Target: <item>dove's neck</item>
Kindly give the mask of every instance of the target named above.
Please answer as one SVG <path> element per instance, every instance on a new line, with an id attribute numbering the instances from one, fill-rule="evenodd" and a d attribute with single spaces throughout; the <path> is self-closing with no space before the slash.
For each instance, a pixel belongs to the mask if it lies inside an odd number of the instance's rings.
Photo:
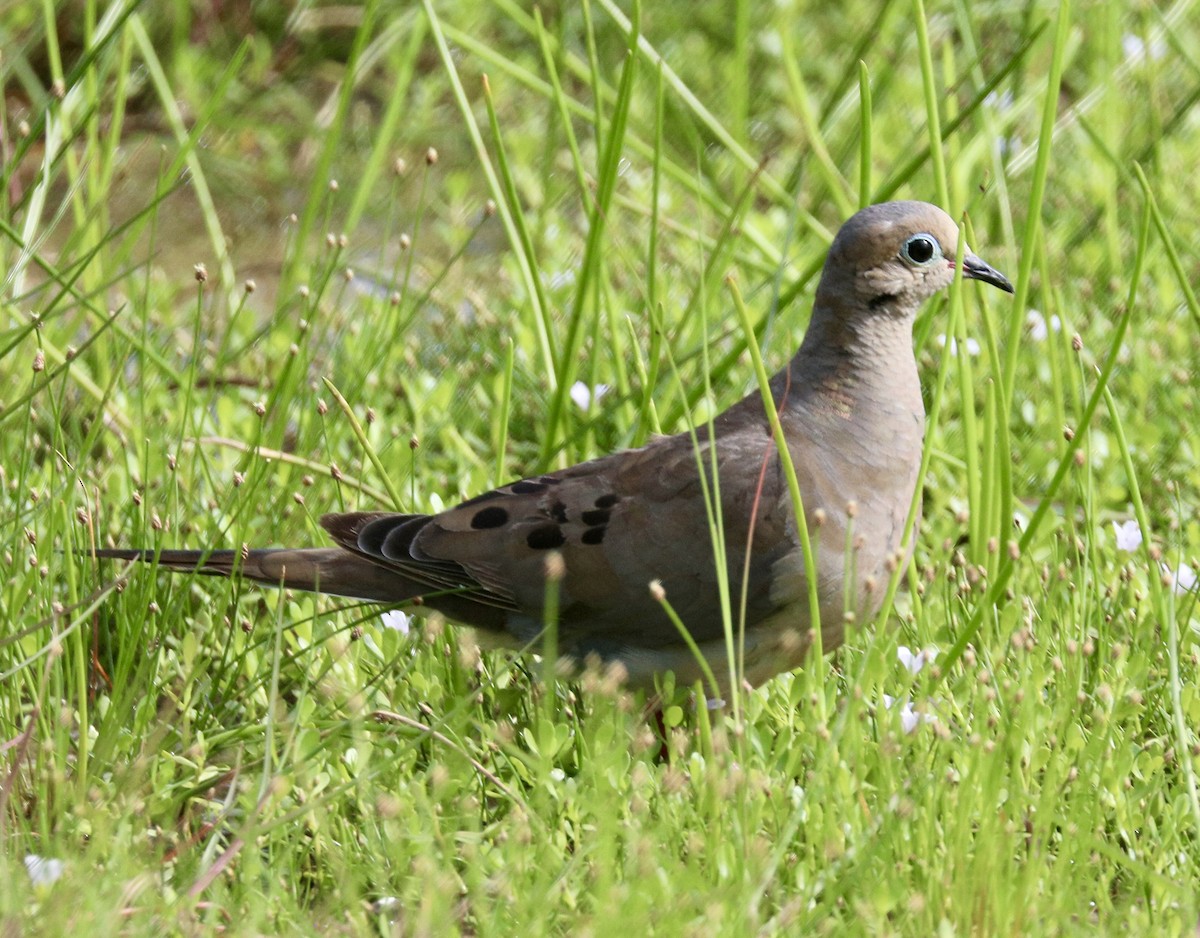
<path id="1" fill-rule="evenodd" d="M 898 443 L 897 435 L 914 440 L 919 448 L 924 427 L 924 410 L 915 359 L 912 350 L 912 324 L 914 311 L 899 309 L 890 310 L 854 311 L 838 308 L 837 301 L 819 302 L 800 348 L 787 367 L 773 378 L 776 400 L 801 421 L 813 423 L 853 423 L 858 434 L 869 439 L 875 430 Z"/>

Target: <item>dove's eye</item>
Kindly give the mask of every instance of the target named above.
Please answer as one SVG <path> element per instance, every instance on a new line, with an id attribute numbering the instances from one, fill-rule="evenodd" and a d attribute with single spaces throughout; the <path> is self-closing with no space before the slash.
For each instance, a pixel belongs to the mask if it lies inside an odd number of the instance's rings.
<path id="1" fill-rule="evenodd" d="M 901 256 L 911 263 L 918 266 L 926 266 L 942 257 L 942 251 L 939 243 L 933 236 L 925 233 L 918 233 L 908 238 L 904 243 L 901 249 Z"/>

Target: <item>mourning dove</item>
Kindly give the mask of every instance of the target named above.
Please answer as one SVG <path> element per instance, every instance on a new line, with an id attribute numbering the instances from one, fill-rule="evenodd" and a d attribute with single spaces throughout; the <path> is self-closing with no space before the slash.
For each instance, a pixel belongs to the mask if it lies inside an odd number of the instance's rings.
<path id="1" fill-rule="evenodd" d="M 711 426 L 507 485 L 434 515 L 377 512 L 326 514 L 320 522 L 338 546 L 330 548 L 227 550 L 98 550 L 98 557 L 154 561 L 165 568 L 244 577 L 266 584 L 388 603 L 416 600 L 502 646 L 536 649 L 546 626 L 547 570 L 556 573 L 558 652 L 572 662 L 618 663 L 634 687 L 651 687 L 658 675 L 671 670 L 681 685 L 700 679 L 706 670 L 650 588 L 656 581 L 714 674 L 729 675 L 721 578 L 726 575 L 734 629 L 745 619 L 743 680 L 753 686 L 800 664 L 815 635 L 800 535 L 762 397 L 757 390 L 715 418 Z M 769 383 L 798 480 L 815 554 L 822 646 L 826 651 L 841 643 L 847 613 L 868 617 L 878 609 L 890 571 L 908 560 L 899 550 L 921 462 L 925 415 L 912 344 L 912 325 L 921 302 L 952 283 L 959 232 L 953 220 L 935 205 L 903 201 L 869 206 L 846 222 L 833 241 L 818 285 L 810 325 L 797 354 Z M 1014 292 L 1006 277 L 968 251 L 962 258 L 962 276 Z M 709 498 L 718 501 L 725 550 L 715 549 Z"/>

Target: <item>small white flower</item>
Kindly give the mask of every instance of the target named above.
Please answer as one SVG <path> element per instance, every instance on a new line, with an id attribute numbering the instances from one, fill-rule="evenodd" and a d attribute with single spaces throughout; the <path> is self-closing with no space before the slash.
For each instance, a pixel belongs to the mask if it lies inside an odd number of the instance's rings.
<path id="1" fill-rule="evenodd" d="M 1122 37 L 1122 49 L 1127 60 L 1141 60 L 1145 62 L 1160 60 L 1166 54 L 1166 46 L 1161 38 L 1155 38 L 1148 45 L 1139 35 L 1127 34 Z"/>
<path id="2" fill-rule="evenodd" d="M 552 275 L 549 280 L 549 284 L 552 289 L 557 290 L 573 286 L 576 282 L 577 278 L 577 271 L 573 268 L 566 268 Z"/>
<path id="3" fill-rule="evenodd" d="M 586 412 L 606 394 L 611 390 L 610 386 L 605 384 L 598 384 L 593 388 L 581 381 L 576 381 L 570 389 L 570 396 L 572 400 L 582 411 Z"/>
<path id="4" fill-rule="evenodd" d="M 405 635 L 409 634 L 411 626 L 411 616 L 399 610 L 390 610 L 382 613 L 381 617 L 382 623 L 385 628 L 397 631 Z"/>
<path id="5" fill-rule="evenodd" d="M 1164 573 L 1171 577 L 1173 590 L 1177 594 L 1181 595 L 1185 593 L 1195 592 L 1200 582 L 1196 570 L 1187 563 L 1181 563 L 1177 570 L 1172 570 L 1165 564 L 1161 565 Z"/>
<path id="6" fill-rule="evenodd" d="M 1137 549 L 1141 544 L 1143 539 L 1140 527 L 1137 521 L 1132 518 L 1121 523 L 1112 522 L 1117 549 L 1126 552 L 1131 552 Z"/>
<path id="7" fill-rule="evenodd" d="M 1045 341 L 1051 332 L 1061 332 L 1061 321 L 1058 316 L 1052 314 L 1048 321 L 1037 309 L 1029 309 L 1026 318 L 1026 326 L 1032 339 L 1037 342 Z"/>
<path id="8" fill-rule="evenodd" d="M 905 703 L 900 712 L 900 720 L 902 729 L 906 734 L 910 734 L 914 732 L 919 724 L 919 717 L 910 703 Z"/>
<path id="9" fill-rule="evenodd" d="M 943 335 L 939 335 L 936 339 L 937 344 L 943 348 L 947 348 L 951 355 L 958 355 L 958 344 L 956 338 Z M 967 354 L 973 357 L 979 357 L 981 350 L 980 344 L 976 339 L 968 337 L 965 341 L 965 346 Z"/>
<path id="10" fill-rule="evenodd" d="M 783 43 L 780 34 L 775 30 L 763 30 L 757 34 L 756 38 L 759 47 L 764 54 L 776 59 L 782 58 L 784 51 Z"/>
<path id="11" fill-rule="evenodd" d="M 57 881 L 63 874 L 65 870 L 65 864 L 63 860 L 41 857 L 34 854 L 29 854 L 24 857 L 24 864 L 34 887 L 48 887 Z"/>
<path id="12" fill-rule="evenodd" d="M 932 714 L 922 714 L 917 712 L 909 698 L 900 700 L 884 693 L 883 698 L 886 709 L 892 709 L 895 704 L 900 703 L 899 717 L 902 729 L 905 734 L 912 734 L 922 722 L 931 723 L 936 721 L 936 717 Z"/>
<path id="13" fill-rule="evenodd" d="M 915 653 L 906 646 L 899 646 L 897 650 L 898 657 L 902 665 L 914 676 L 920 673 L 926 663 L 931 663 L 937 656 L 938 652 L 936 648 L 927 649 Z"/>
<path id="14" fill-rule="evenodd" d="M 1017 135 L 1012 136 L 997 136 L 993 142 L 993 150 L 996 156 L 1003 158 L 1014 155 L 1022 150 L 1024 145 L 1021 137 Z"/>
<path id="15" fill-rule="evenodd" d="M 984 99 L 984 105 L 1000 113 L 1006 112 L 1012 108 L 1014 101 L 1014 96 L 1011 90 L 1006 89 L 998 92 L 996 91 L 989 92 Z"/>

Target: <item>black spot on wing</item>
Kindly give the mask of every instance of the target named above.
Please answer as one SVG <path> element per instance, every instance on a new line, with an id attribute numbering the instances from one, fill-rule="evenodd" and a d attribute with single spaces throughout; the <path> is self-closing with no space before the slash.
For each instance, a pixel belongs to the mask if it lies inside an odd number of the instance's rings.
<path id="1" fill-rule="evenodd" d="M 605 509 L 594 509 L 582 513 L 581 518 L 582 523 L 589 526 L 602 525 L 608 523 L 610 516 L 610 512 Z"/>
<path id="2" fill-rule="evenodd" d="M 528 495 L 543 492 L 551 486 L 560 484 L 563 480 L 550 475 L 545 475 L 532 479 L 526 479 L 515 482 L 507 486 L 485 492 L 460 502 L 456 507 L 460 508 L 467 507 L 486 501 L 495 500 L 511 495 Z"/>
<path id="3" fill-rule="evenodd" d="M 475 529 L 490 529 L 503 526 L 509 519 L 509 514 L 507 510 L 497 505 L 493 505 L 481 509 L 475 513 L 471 520 L 471 527 Z"/>
<path id="4" fill-rule="evenodd" d="M 556 500 L 549 508 L 550 517 L 559 524 L 564 524 L 568 522 L 568 518 L 566 506 L 562 501 Z"/>
<path id="5" fill-rule="evenodd" d="M 557 524 L 547 523 L 534 527 L 527 535 L 526 542 L 531 549 L 538 550 L 546 550 L 555 549 L 562 546 L 566 540 L 565 536 Z"/>
<path id="6" fill-rule="evenodd" d="M 598 509 L 607 509 L 612 507 L 620 501 L 620 496 L 610 493 L 599 497 L 594 502 L 594 506 Z"/>
<path id="7" fill-rule="evenodd" d="M 606 530 L 606 526 L 600 525 L 601 526 L 591 527 L 584 531 L 581 537 L 581 542 L 586 545 L 596 545 L 602 543 Z"/>

